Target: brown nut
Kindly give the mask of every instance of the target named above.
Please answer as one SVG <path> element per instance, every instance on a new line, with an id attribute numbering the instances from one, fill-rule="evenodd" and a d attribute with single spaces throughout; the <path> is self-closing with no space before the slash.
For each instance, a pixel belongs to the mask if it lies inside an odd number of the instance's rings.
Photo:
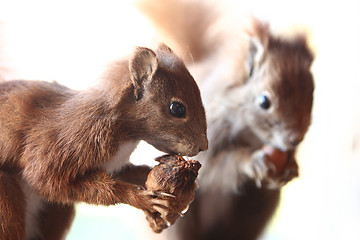
<path id="1" fill-rule="evenodd" d="M 197 189 L 197 185 L 195 181 L 198 175 L 198 172 L 201 166 L 200 162 L 193 160 L 187 160 L 187 161 L 178 155 L 165 155 L 156 159 L 159 163 L 149 172 L 145 186 L 148 190 L 157 191 L 173 195 L 175 198 L 170 201 L 169 212 L 165 219 L 170 225 L 174 224 L 177 218 L 182 215 L 182 212 L 186 211 L 190 203 L 194 200 L 195 194 L 195 190 Z M 159 218 L 160 216 L 152 213 L 152 218 Z M 153 227 L 153 231 L 159 232 L 159 227 Z M 162 221 L 159 219 L 154 219 L 151 221 L 160 222 Z"/>
<path id="2" fill-rule="evenodd" d="M 287 160 L 288 156 L 287 152 L 284 152 L 278 149 L 268 145 L 266 145 L 263 147 L 263 151 L 264 151 L 266 155 L 268 160 L 272 162 L 275 166 L 276 169 L 275 174 L 275 175 L 279 174 L 284 170 Z"/>

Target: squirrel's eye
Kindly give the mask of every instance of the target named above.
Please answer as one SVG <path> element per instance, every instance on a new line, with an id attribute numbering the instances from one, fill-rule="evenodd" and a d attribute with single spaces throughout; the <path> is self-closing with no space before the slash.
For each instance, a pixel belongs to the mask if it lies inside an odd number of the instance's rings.
<path id="1" fill-rule="evenodd" d="M 178 102 L 172 102 L 170 106 L 170 112 L 173 116 L 178 118 L 182 118 L 186 116 L 186 107 L 182 104 Z"/>
<path id="2" fill-rule="evenodd" d="M 258 98 L 258 102 L 260 107 L 266 110 L 270 108 L 271 104 L 271 103 L 268 97 L 264 95 L 260 95 Z"/>

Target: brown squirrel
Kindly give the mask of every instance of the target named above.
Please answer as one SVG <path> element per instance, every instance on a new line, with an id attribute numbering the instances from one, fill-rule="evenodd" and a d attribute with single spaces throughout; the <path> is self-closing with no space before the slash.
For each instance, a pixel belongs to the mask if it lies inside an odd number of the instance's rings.
<path id="1" fill-rule="evenodd" d="M 145 211 L 155 211 L 153 207 L 167 209 L 170 200 L 165 193 L 146 190 L 139 186 L 144 184 L 150 168 L 145 166 L 135 166 L 129 163 L 129 157 L 140 140 L 144 140 L 159 150 L 167 153 L 191 156 L 207 149 L 206 122 L 205 114 L 198 87 L 181 60 L 164 44 L 154 51 L 143 47 L 136 48 L 131 57 L 120 60 L 110 65 L 102 78 L 101 84 L 88 90 L 76 91 L 55 83 L 40 81 L 10 81 L 0 83 L 0 239 L 62 239 L 70 225 L 74 215 L 74 203 L 79 202 L 102 205 L 124 203 Z"/>
<path id="2" fill-rule="evenodd" d="M 228 22 L 227 16 L 218 5 L 204 1 L 170 0 L 160 3 L 149 0 L 136 1 L 140 10 L 152 21 L 165 42 L 185 56 L 187 66 L 198 82 L 207 114 L 208 124 L 209 149 L 197 157 L 204 164 L 199 173 L 199 190 L 186 215 L 176 223 L 172 230 L 171 239 L 193 240 L 208 239 L 257 239 L 276 209 L 282 186 L 298 175 L 298 168 L 295 158 L 296 148 L 303 139 L 310 124 L 313 98 L 314 83 L 310 69 L 313 59 L 313 55 L 306 42 L 306 37 L 300 34 L 293 37 L 277 36 L 270 31 L 269 25 L 252 17 L 247 18 L 247 23 L 240 27 L 242 23 L 232 19 Z M 269 152 L 279 152 L 286 156 L 282 171 L 272 160 Z"/>

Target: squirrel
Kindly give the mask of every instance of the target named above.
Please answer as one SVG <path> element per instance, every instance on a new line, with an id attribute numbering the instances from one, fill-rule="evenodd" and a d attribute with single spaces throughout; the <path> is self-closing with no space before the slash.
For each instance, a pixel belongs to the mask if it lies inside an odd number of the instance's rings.
<path id="1" fill-rule="evenodd" d="M 78 202 L 100 205 L 109 205 L 124 203 L 145 211 L 162 209 L 161 214 L 165 214 L 171 200 L 166 193 L 147 190 L 143 187 L 150 168 L 146 166 L 134 166 L 129 161 L 129 157 L 139 142 L 143 140 L 165 153 L 193 156 L 207 149 L 206 118 L 198 86 L 180 58 L 166 45 L 161 45 L 155 50 L 138 46 L 130 56 L 110 64 L 96 87 L 85 90 L 73 90 L 54 82 L 13 80 L 15 81 L 0 82 L 0 239 L 62 239 L 70 226 L 74 215 L 74 204 Z"/>
<path id="2" fill-rule="evenodd" d="M 209 149 L 205 152 L 199 154 L 197 158 L 203 163 L 199 173 L 199 188 L 194 201 L 185 216 L 176 223 L 169 233 L 172 239 L 184 240 L 219 239 L 258 239 L 278 205 L 281 187 L 298 175 L 298 166 L 295 158 L 297 147 L 302 141 L 310 125 L 313 99 L 314 83 L 310 68 L 314 57 L 307 43 L 306 36 L 300 33 L 296 34 L 292 37 L 276 35 L 271 32 L 269 24 L 261 21 L 253 16 L 245 16 L 242 23 L 233 19 L 216 4 L 208 1 L 169 0 L 165 3 L 148 0 L 137 0 L 137 8 L 149 18 L 164 42 L 184 55 L 186 65 L 198 83 L 207 115 L 208 127 Z M 280 171 L 269 155 L 269 147 L 271 152 L 278 152 L 286 156 L 284 165 Z"/>

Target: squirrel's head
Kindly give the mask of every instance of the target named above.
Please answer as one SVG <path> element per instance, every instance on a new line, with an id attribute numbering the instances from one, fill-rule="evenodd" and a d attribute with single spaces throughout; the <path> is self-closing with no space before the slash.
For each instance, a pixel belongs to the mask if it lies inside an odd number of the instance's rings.
<path id="1" fill-rule="evenodd" d="M 205 113 L 200 94 L 199 88 L 181 60 L 165 45 L 161 45 L 157 50 L 153 51 L 147 48 L 139 47 L 135 50 L 129 62 L 130 77 L 132 83 L 133 105 L 132 118 L 135 119 L 137 131 L 141 138 L 159 150 L 167 153 L 191 156 L 198 154 L 199 151 L 207 150 L 208 144 L 206 133 L 206 120 Z"/>
<path id="2" fill-rule="evenodd" d="M 248 93 L 246 97 L 250 107 L 246 107 L 246 118 L 248 123 L 254 126 L 253 131 L 266 143 L 283 150 L 289 150 L 294 148 L 302 141 L 307 130 L 310 125 L 314 86 L 313 79 L 310 69 L 313 60 L 313 56 L 307 45 L 305 36 L 299 35 L 289 38 L 281 37 L 276 37 L 266 32 L 267 30 L 266 26 L 263 26 L 262 33 L 259 38 L 254 38 L 250 41 L 251 49 L 248 62 L 249 76 L 246 84 L 248 88 Z"/>

